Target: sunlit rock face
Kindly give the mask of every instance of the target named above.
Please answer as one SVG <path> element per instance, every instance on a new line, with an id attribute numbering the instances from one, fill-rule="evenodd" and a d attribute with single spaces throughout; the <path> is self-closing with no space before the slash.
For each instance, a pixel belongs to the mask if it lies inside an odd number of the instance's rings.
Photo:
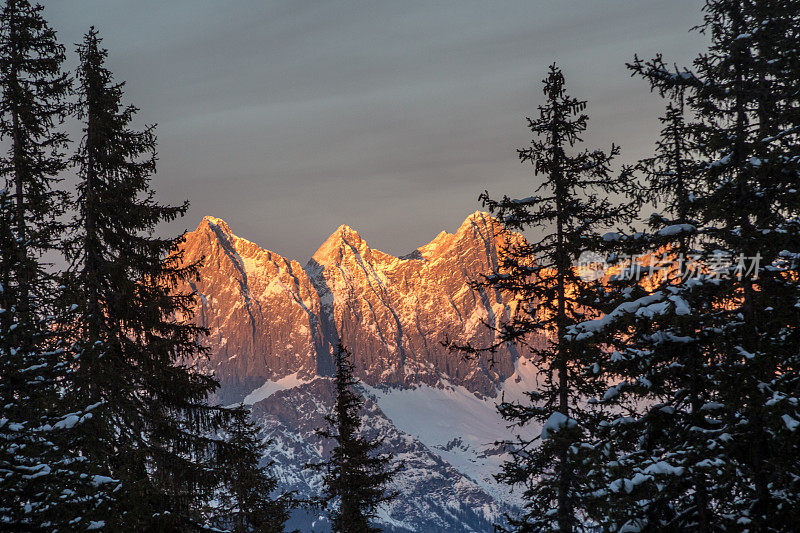
<path id="1" fill-rule="evenodd" d="M 507 347 L 495 354 L 493 365 L 486 360 L 466 361 L 461 354 L 449 352 L 441 343 L 447 340 L 489 345 L 494 335 L 482 322 L 496 323 L 510 312 L 508 297 L 493 291 L 471 289 L 470 282 L 496 269 L 499 249 L 507 239 L 522 239 L 517 235 L 505 233 L 499 223 L 486 213 L 477 212 L 469 216 L 454 234 L 443 232 L 407 256 L 395 257 L 373 248 L 352 228 L 342 225 L 319 247 L 305 267 L 235 235 L 224 221 L 206 216 L 196 230 L 187 235 L 183 248 L 187 262 L 203 259 L 199 280 L 191 284 L 198 293 L 195 321 L 211 330 L 206 341 L 210 349 L 208 364 L 222 381 L 224 398 L 238 400 L 265 382 L 296 374 L 299 380 L 331 374 L 331 351 L 340 341 L 353 352 L 357 376 L 370 385 L 408 386 L 446 382 L 492 397 L 498 384 L 513 373 L 516 354 Z"/>
<path id="2" fill-rule="evenodd" d="M 223 382 L 226 395 L 240 396 L 259 386 L 267 379 L 276 379 L 296 372 L 307 378 L 317 374 L 317 353 L 322 341 L 319 319 L 320 309 L 318 296 L 301 265 L 259 247 L 253 243 L 235 236 L 224 221 L 207 216 L 194 232 L 189 233 L 183 245 L 186 263 L 203 259 L 199 280 L 191 284 L 198 294 L 194 320 L 210 330 L 206 340 L 210 350 L 208 363 Z"/>

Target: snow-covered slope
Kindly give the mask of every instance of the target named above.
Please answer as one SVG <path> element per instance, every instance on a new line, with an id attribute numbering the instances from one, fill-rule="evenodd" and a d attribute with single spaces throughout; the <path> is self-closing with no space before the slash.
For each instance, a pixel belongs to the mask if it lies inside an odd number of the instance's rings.
<path id="1" fill-rule="evenodd" d="M 420 439 L 396 426 L 393 420 L 368 395 L 363 413 L 367 422 L 363 432 L 367 434 L 380 434 L 385 440 L 384 448 L 392 453 L 396 462 L 403 461 L 404 467 L 395 480 L 395 487 L 403 496 L 382 508 L 381 517 L 383 525 L 402 531 L 443 532 L 478 532 L 491 531 L 491 525 L 502 520 L 502 513 L 514 509 L 483 485 L 442 458 L 438 450 L 431 449 Z M 268 457 L 275 462 L 275 468 L 283 487 L 297 491 L 302 497 L 318 494 L 321 484 L 320 474 L 302 468 L 305 463 L 318 462 L 330 451 L 330 443 L 318 439 L 314 431 L 325 423 L 323 417 L 333 409 L 334 389 L 330 378 L 319 378 L 311 382 L 276 392 L 252 406 L 254 416 L 265 429 L 265 437 L 273 443 Z M 324 521 L 313 517 L 306 517 L 303 530 L 308 531 L 312 522 L 316 522 L 317 529 L 323 529 Z"/>
<path id="2" fill-rule="evenodd" d="M 445 381 L 434 387 L 424 384 L 413 388 L 401 389 L 393 387 L 365 387 L 367 395 L 372 398 L 397 428 L 417 438 L 431 450 L 459 471 L 477 483 L 483 490 L 502 501 L 509 501 L 516 504 L 518 493 L 510 493 L 507 486 L 499 484 L 493 479 L 508 456 L 500 441 L 511 440 L 522 431 L 527 435 L 534 435 L 540 429 L 532 425 L 521 429 L 517 427 L 510 428 L 497 411 L 497 403 L 503 399 L 524 401 L 522 392 L 536 387 L 535 365 L 526 359 L 519 359 L 517 371 L 500 385 L 501 394 L 497 397 L 478 396 L 461 386 L 453 386 Z"/>

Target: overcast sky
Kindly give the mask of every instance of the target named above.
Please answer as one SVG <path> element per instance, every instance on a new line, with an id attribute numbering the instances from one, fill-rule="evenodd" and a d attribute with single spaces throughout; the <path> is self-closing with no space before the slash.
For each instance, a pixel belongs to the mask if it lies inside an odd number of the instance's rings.
<path id="1" fill-rule="evenodd" d="M 141 108 L 140 123 L 158 123 L 160 164 L 153 183 L 162 202 L 192 201 L 188 216 L 168 229 L 193 229 L 207 213 L 227 220 L 235 233 L 281 254 L 304 262 L 339 224 L 354 226 L 373 247 L 399 255 L 411 251 L 445 229 L 452 232 L 467 215 L 479 208 L 479 192 L 527 196 L 536 183 L 529 166 L 519 164 L 515 150 L 531 140 L 524 122 L 542 101 L 541 81 L 553 60 L 563 68 L 571 95 L 589 100 L 590 132 L 585 138 L 590 146 L 622 145 L 622 161 L 632 162 L 651 150 L 663 104 L 641 79 L 630 78 L 624 64 L 636 53 L 647 58 L 658 52 L 683 64 L 703 48 L 704 38 L 689 29 L 701 21 L 701 0 L 458 0 L 437 2 L 358 0 L 47 0 L 45 13 L 71 52 L 91 24 L 98 28 L 110 53 L 109 63 L 118 80 L 126 80 L 128 100 Z"/>

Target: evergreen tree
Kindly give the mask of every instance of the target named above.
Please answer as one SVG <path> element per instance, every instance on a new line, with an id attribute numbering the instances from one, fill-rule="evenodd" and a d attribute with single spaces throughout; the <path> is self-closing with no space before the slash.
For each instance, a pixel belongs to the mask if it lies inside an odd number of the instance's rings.
<path id="1" fill-rule="evenodd" d="M 284 494 L 276 498 L 271 497 L 277 490 L 277 480 L 267 469 L 272 465 L 261 466 L 260 462 L 267 449 L 267 444 L 261 440 L 259 427 L 251 420 L 249 411 L 242 406 L 233 411 L 234 416 L 226 435 L 227 446 L 221 450 L 228 453 L 217 460 L 227 468 L 223 489 L 217 499 L 222 503 L 217 512 L 221 519 L 221 523 L 235 533 L 240 533 L 253 531 L 267 533 L 282 532 L 293 505 L 291 495 Z"/>
<path id="2" fill-rule="evenodd" d="M 23 0 L 7 0 L 0 15 L 0 138 L 7 143 L 8 151 L 0 160 L 0 174 L 5 182 L 0 195 L 0 492 L 0 528 L 11 530 L 67 529 L 82 530 L 103 525 L 88 518 L 95 509 L 103 507 L 106 490 L 113 490 L 114 479 L 99 475 L 95 465 L 70 451 L 76 436 L 97 406 L 87 402 L 68 404 L 63 395 L 71 387 L 71 365 L 59 325 L 65 310 L 59 306 L 60 284 L 56 275 L 41 259 L 43 255 L 56 253 L 61 249 L 59 217 L 67 204 L 66 194 L 55 189 L 59 172 L 65 168 L 64 148 L 68 138 L 58 128 L 68 110 L 65 100 L 71 83 L 61 70 L 65 50 L 56 40 L 55 33 L 42 17 L 42 7 Z"/>
<path id="3" fill-rule="evenodd" d="M 105 467 L 107 475 L 122 482 L 106 515 L 111 528 L 125 530 L 187 530 L 201 528 L 211 514 L 210 501 L 223 481 L 225 469 L 215 461 L 227 445 L 219 435 L 232 422 L 234 411 L 207 403 L 219 384 L 214 378 L 199 371 L 196 363 L 205 350 L 198 342 L 205 330 L 189 322 L 195 295 L 178 289 L 197 275 L 197 264 L 185 264 L 178 248 L 183 238 L 159 238 L 152 234 L 157 224 L 184 215 L 188 205 L 166 206 L 155 203 L 149 181 L 156 164 L 154 127 L 138 131 L 130 127 L 137 108 L 123 105 L 123 83 L 115 83 L 111 73 L 104 65 L 106 55 L 96 31 L 92 28 L 78 47 L 79 58 L 77 115 L 84 123 L 82 144 L 74 159 L 80 177 L 70 254 L 72 262 L 69 287 L 78 315 L 72 331 L 77 362 L 74 396 L 77 402 L 101 403 L 88 424 L 79 451 Z"/>
<path id="4" fill-rule="evenodd" d="M 307 465 L 311 468 L 323 471 L 325 488 L 321 503 L 327 504 L 334 532 L 361 533 L 381 531 L 373 523 L 379 505 L 395 498 L 399 493 L 387 489 L 394 475 L 402 468 L 402 464 L 393 468 L 389 466 L 392 460 L 391 455 L 375 453 L 384 441 L 380 438 L 372 439 L 360 433 L 362 426 L 360 410 L 364 402 L 355 390 L 357 382 L 353 375 L 354 369 L 349 351 L 341 345 L 337 348 L 334 359 L 336 371 L 334 379 L 336 397 L 333 414 L 326 416 L 328 428 L 319 431 L 320 437 L 333 440 L 335 445 L 328 460 L 322 463 Z"/>
<path id="5" fill-rule="evenodd" d="M 534 197 L 493 201 L 486 192 L 480 197 L 492 213 L 496 212 L 510 230 L 543 229 L 549 233 L 538 242 L 508 241 L 501 254 L 498 271 L 484 278 L 477 286 L 507 292 L 516 303 L 514 312 L 496 331 L 496 343 L 489 347 L 461 346 L 468 354 L 494 350 L 510 342 L 523 346 L 542 364 L 540 390 L 527 392 L 529 403 L 503 402 L 498 409 L 505 419 L 521 426 L 533 421 L 543 424 L 542 435 L 531 440 L 523 438 L 511 443 L 512 459 L 497 478 L 504 483 L 524 486 L 525 512 L 521 517 L 509 518 L 516 531 L 573 531 L 583 528 L 586 479 L 589 473 L 582 469 L 583 457 L 599 414 L 584 402 L 603 387 L 594 374 L 596 353 L 582 349 L 580 340 L 569 340 L 566 336 L 569 327 L 598 312 L 599 283 L 573 265 L 597 243 L 596 230 L 630 218 L 629 207 L 612 205 L 608 197 L 624 190 L 625 176 L 612 176 L 609 165 L 620 150 L 613 145 L 608 153 L 586 150 L 570 153 L 571 148 L 582 142 L 581 137 L 587 126 L 586 103 L 565 94 L 563 74 L 554 64 L 543 82 L 546 103 L 539 107 L 539 117 L 527 121 L 536 137 L 529 148 L 518 150 L 521 161 L 533 163 L 534 174 L 545 176 Z M 536 342 L 537 336 L 546 336 L 545 342 Z"/>
<path id="6" fill-rule="evenodd" d="M 608 426 L 608 446 L 639 436 L 632 448 L 622 449 L 613 462 L 608 458 L 610 506 L 626 510 L 608 523 L 607 528 L 787 531 L 795 527 L 800 490 L 797 458 L 800 443 L 798 401 L 799 297 L 798 186 L 798 52 L 796 41 L 800 20 L 800 6 L 797 2 L 770 0 L 754 2 L 707 0 L 705 22 L 700 29 L 711 37 L 711 48 L 694 61 L 693 69 L 668 69 L 660 56 L 648 62 L 637 59 L 630 67 L 663 93 L 674 97 L 685 91 L 687 103 L 695 114 L 695 163 L 690 180 L 695 185 L 685 211 L 687 224 L 656 233 L 696 233 L 696 273 L 622 303 L 607 319 L 575 328 L 575 333 L 592 334 L 621 348 L 610 362 L 609 371 L 622 379 L 603 396 L 620 404 L 652 405 L 634 412 L 633 421 Z"/>
<path id="7" fill-rule="evenodd" d="M 612 354 L 600 360 L 598 372 L 614 383 L 599 399 L 589 400 L 616 415 L 597 429 L 595 447 L 598 452 L 592 459 L 604 475 L 598 476 L 592 517 L 613 531 L 624 526 L 708 530 L 711 519 L 707 476 L 703 470 L 692 468 L 698 461 L 710 458 L 714 452 L 698 455 L 704 438 L 700 429 L 709 429 L 705 416 L 710 403 L 708 391 L 713 387 L 708 380 L 703 340 L 694 336 L 698 326 L 697 315 L 689 312 L 692 306 L 702 306 L 698 299 L 681 293 L 677 286 L 698 273 L 696 241 L 697 223 L 691 216 L 695 194 L 699 194 L 696 127 L 685 123 L 680 91 L 675 102 L 668 105 L 655 155 L 636 166 L 646 179 L 640 188 L 635 182 L 631 188 L 639 203 L 650 201 L 665 208 L 649 217 L 648 230 L 631 234 L 609 233 L 604 236 L 609 248 L 615 249 L 619 265 L 608 278 L 605 299 L 612 311 L 602 318 L 574 326 L 568 336 L 580 335 L 599 352 Z"/>
<path id="8" fill-rule="evenodd" d="M 32 313 L 41 280 L 48 276 L 36 261 L 37 255 L 58 248 L 56 239 L 61 229 L 57 215 L 63 213 L 67 204 L 66 193 L 54 189 L 59 174 L 65 167 L 64 150 L 68 141 L 66 135 L 57 129 L 68 113 L 67 97 L 71 86 L 70 78 L 61 69 L 64 58 L 64 47 L 57 42 L 55 33 L 42 17 L 42 5 L 32 5 L 26 0 L 7 0 L 2 11 L 2 32 L 0 44 L 0 81 L 3 93 L 0 125 L 4 139 L 10 142 L 8 156 L 3 159 L 2 171 L 13 199 L 15 210 L 11 223 L 16 235 L 16 249 L 19 270 L 16 275 L 19 281 L 20 315 Z"/>

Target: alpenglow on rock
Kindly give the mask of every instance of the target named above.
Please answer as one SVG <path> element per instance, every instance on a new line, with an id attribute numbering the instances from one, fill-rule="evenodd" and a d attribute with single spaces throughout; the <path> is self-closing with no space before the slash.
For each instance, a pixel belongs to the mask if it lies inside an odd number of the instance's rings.
<path id="1" fill-rule="evenodd" d="M 189 233 L 183 246 L 187 262 L 204 257 L 200 280 L 192 285 L 199 295 L 195 320 L 209 329 L 210 366 L 221 381 L 224 400 L 238 401 L 265 382 L 292 376 L 303 381 L 331 373 L 331 351 L 340 340 L 353 352 L 357 376 L 370 385 L 408 386 L 448 382 L 487 396 L 495 396 L 498 384 L 513 373 L 516 356 L 512 347 L 499 351 L 490 365 L 488 360 L 467 361 L 459 354 L 450 352 L 440 344 L 446 339 L 488 344 L 493 334 L 482 322 L 495 323 L 511 311 L 506 296 L 495 292 L 473 290 L 468 283 L 496 268 L 498 250 L 507 239 L 522 239 L 519 235 L 506 233 L 499 222 L 486 213 L 477 212 L 469 216 L 453 234 L 445 232 L 407 256 L 395 257 L 370 247 L 353 228 L 342 225 L 322 244 L 305 267 L 233 234 L 226 222 L 207 216 L 194 232 Z"/>

